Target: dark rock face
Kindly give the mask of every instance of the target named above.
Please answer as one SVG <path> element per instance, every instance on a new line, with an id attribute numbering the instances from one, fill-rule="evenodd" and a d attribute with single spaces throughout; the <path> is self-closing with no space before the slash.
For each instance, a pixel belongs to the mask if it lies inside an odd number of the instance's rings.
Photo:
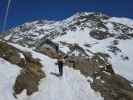
<path id="1" fill-rule="evenodd" d="M 110 46 L 108 47 L 110 52 L 114 53 L 116 55 L 120 52 L 122 51 L 116 46 Z"/>
<path id="2" fill-rule="evenodd" d="M 120 35 L 116 37 L 116 39 L 120 39 L 124 40 L 131 39 L 130 35 L 124 34 L 120 34 Z"/>
<path id="3" fill-rule="evenodd" d="M 9 45 L 5 42 L 0 41 L 0 57 L 1 57 L 10 62 L 14 64 L 18 64 L 17 63 L 21 62 L 21 60 L 20 56 L 18 52 L 20 51 L 15 48 Z"/>
<path id="4" fill-rule="evenodd" d="M 119 41 L 118 40 L 114 40 L 112 43 L 112 45 L 118 45 L 119 43 Z"/>
<path id="5" fill-rule="evenodd" d="M 98 74 L 100 75 L 96 75 L 98 76 L 94 78 L 92 84 L 91 82 L 91 86 L 94 90 L 99 91 L 104 98 L 104 100 L 132 100 L 133 96 L 133 87 L 130 86 L 129 81 L 120 76 L 115 74 L 113 75 L 109 75 L 105 73 L 101 72 L 101 73 Z"/>
<path id="6" fill-rule="evenodd" d="M 79 58 L 74 57 L 70 57 L 66 60 L 67 64 L 75 69 L 76 69 L 80 70 L 82 74 L 84 74 L 87 78 L 88 76 L 90 77 L 94 80 L 92 81 L 88 80 L 88 82 L 90 82 L 91 87 L 96 91 L 100 92 L 100 93 L 104 98 L 104 100 L 132 100 L 133 98 L 133 87 L 131 86 L 129 81 L 119 75 L 116 74 L 113 69 L 111 65 L 110 64 L 108 65 L 106 64 L 107 62 L 101 59 L 99 59 L 101 58 L 97 56 L 91 59 Z M 74 61 L 74 66 L 73 64 Z"/>
<path id="7" fill-rule="evenodd" d="M 57 53 L 59 52 L 59 45 L 55 43 L 48 39 L 45 40 L 45 38 L 42 42 L 41 40 L 40 43 L 38 43 L 36 50 L 37 51 L 45 54 L 52 57 L 53 58 L 57 57 Z"/>
<path id="8" fill-rule="evenodd" d="M 25 72 L 21 72 L 21 73 L 17 78 L 15 84 L 13 88 L 15 92 L 14 94 L 17 95 L 15 94 L 20 94 L 25 88 L 27 91 L 27 95 L 30 95 L 35 92 L 38 91 L 38 87 L 40 79 L 37 77 L 39 76 L 37 76 L 33 73 L 28 70 L 23 71 Z"/>
<path id="9" fill-rule="evenodd" d="M 17 78 L 15 84 L 13 88 L 14 90 L 14 94 L 18 94 L 21 93 L 25 88 L 27 91 L 27 95 L 32 95 L 33 93 L 38 91 L 38 87 L 40 79 L 44 77 L 44 73 L 40 70 L 35 71 L 37 70 L 36 69 L 31 68 L 29 69 L 22 70 L 22 71 L 18 77 Z"/>
<path id="10" fill-rule="evenodd" d="M 133 29 L 133 28 L 130 27 L 119 23 L 116 23 L 112 22 L 113 26 L 114 24 L 114 28 L 117 32 L 118 31 L 122 33 L 129 34 L 131 34 L 131 33 Z"/>
<path id="11" fill-rule="evenodd" d="M 38 87 L 40 79 L 44 78 L 45 76 L 44 72 L 41 70 L 42 65 L 40 63 L 38 59 L 33 59 L 31 55 L 29 53 L 25 53 L 25 57 L 26 61 L 25 64 L 25 68 L 23 69 L 22 70 L 20 74 L 17 78 L 15 84 L 13 88 L 14 90 L 14 94 L 18 94 L 21 93 L 25 88 L 27 91 L 27 95 L 31 95 L 35 92 L 38 91 Z"/>
<path id="12" fill-rule="evenodd" d="M 101 40 L 111 37 L 115 36 L 114 35 L 107 32 L 105 32 L 97 30 L 94 30 L 89 33 L 91 37 L 95 38 L 96 39 Z"/>
<path id="13" fill-rule="evenodd" d="M 129 34 L 126 34 L 129 36 L 133 38 L 133 33 Z"/>

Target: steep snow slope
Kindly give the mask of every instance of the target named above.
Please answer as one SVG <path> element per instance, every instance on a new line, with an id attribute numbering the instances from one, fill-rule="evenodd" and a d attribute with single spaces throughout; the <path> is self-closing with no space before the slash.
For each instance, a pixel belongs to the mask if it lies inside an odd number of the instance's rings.
<path id="1" fill-rule="evenodd" d="M 125 25 L 128 25 L 129 27 L 133 27 L 133 20 L 131 19 L 125 18 L 121 18 L 113 17 L 109 19 L 109 21 L 119 23 L 121 23 Z"/>
<path id="2" fill-rule="evenodd" d="M 112 45 L 114 40 L 115 40 L 114 38 L 110 38 L 102 40 L 99 40 L 95 39 L 88 35 L 88 33 L 90 30 L 91 29 L 80 30 L 76 29 L 78 30 L 74 32 L 72 31 L 67 32 L 70 33 L 65 35 L 64 35 L 57 38 L 53 40 L 54 42 L 59 43 L 59 41 L 65 42 L 68 43 L 73 43 L 71 44 L 76 43 L 80 45 L 78 46 L 81 46 L 85 50 L 89 49 L 90 50 L 94 53 L 101 52 L 101 53 L 105 53 L 109 55 L 110 55 L 110 59 L 109 57 L 110 62 L 113 66 L 114 71 L 126 78 L 130 80 L 133 80 L 132 71 L 133 73 L 133 67 L 132 69 L 133 61 L 133 55 L 132 51 L 133 49 L 132 42 L 133 44 L 133 39 L 129 40 L 121 40 L 117 41 L 120 43 L 115 47 L 118 47 L 120 51 L 118 51 L 116 55 L 114 52 L 110 52 L 110 46 L 115 46 L 113 45 Z M 67 54 L 69 51 L 70 50 L 65 48 L 67 47 L 61 46 L 61 50 Z M 88 43 L 92 46 L 90 47 L 89 48 L 84 45 L 86 44 Z M 124 61 L 124 57 L 128 57 L 130 58 L 126 60 L 126 58 Z M 90 52 L 86 52 L 88 53 L 89 56 L 90 54 Z"/>
<path id="3" fill-rule="evenodd" d="M 12 88 L 13 86 L 17 76 L 20 72 L 20 68 L 18 66 L 11 64 L 3 59 L 1 57 L 0 59 L 0 100 L 17 100 L 13 97 L 12 93 L 13 95 L 13 89 Z"/>
<path id="4" fill-rule="evenodd" d="M 43 65 L 44 66 L 43 69 L 46 73 L 46 78 L 41 80 L 40 84 L 40 88 L 39 91 L 34 94 L 30 96 L 29 97 L 25 95 L 25 90 L 22 94 L 18 95 L 18 100 L 43 100 L 45 98 L 47 100 L 103 100 L 99 93 L 94 92 L 91 88 L 88 81 L 87 80 L 78 70 L 75 70 L 66 66 L 65 66 L 64 70 L 64 74 L 63 77 L 57 77 L 51 74 L 52 73 L 58 73 L 57 69 L 58 69 L 56 65 L 55 64 L 56 60 L 48 57 L 39 53 L 37 53 L 31 50 L 32 49 L 25 48 L 15 44 L 10 44 L 17 48 L 23 51 L 27 51 L 32 53 L 33 57 L 38 58 L 42 61 L 41 62 Z"/>

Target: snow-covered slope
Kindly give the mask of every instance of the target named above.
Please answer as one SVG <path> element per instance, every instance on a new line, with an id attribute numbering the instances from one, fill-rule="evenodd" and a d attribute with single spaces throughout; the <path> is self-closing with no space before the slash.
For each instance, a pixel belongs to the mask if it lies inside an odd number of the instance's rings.
<path id="1" fill-rule="evenodd" d="M 12 64 L 1 58 L 0 59 L 0 100 L 16 100 L 13 95 L 13 89 L 12 88 L 15 82 L 17 76 L 20 72 L 20 68 L 17 66 Z"/>
<path id="2" fill-rule="evenodd" d="M 116 72 L 130 80 L 133 80 L 132 71 L 133 73 L 133 67 L 132 69 L 133 61 L 133 55 L 132 51 L 133 49 L 132 42 L 133 44 L 133 39 L 123 40 L 118 40 L 118 44 L 117 45 L 113 45 L 113 43 L 115 40 L 114 38 L 110 38 L 102 40 L 97 40 L 88 35 L 88 32 L 91 31 L 87 29 L 83 31 L 79 30 L 75 31 L 75 33 L 74 33 L 71 31 L 69 31 L 69 34 L 61 36 L 53 40 L 54 42 L 58 41 L 62 41 L 68 43 L 78 43 L 79 45 L 80 46 L 86 50 L 88 49 L 92 51 L 94 53 L 95 53 L 99 52 L 108 54 L 110 56 L 109 60 L 111 64 L 112 64 L 114 69 Z M 87 45 L 87 43 L 91 45 L 91 47 L 87 48 L 89 47 L 84 46 L 86 42 Z M 61 47 L 61 50 L 66 52 L 66 48 L 65 46 L 63 50 L 63 47 Z M 118 47 L 118 50 L 114 50 L 113 52 L 113 47 L 117 49 Z M 90 52 L 86 52 L 88 53 L 89 56 L 90 54 Z M 69 52 L 68 48 L 67 51 L 68 52 Z"/>
<path id="3" fill-rule="evenodd" d="M 40 59 L 42 64 L 43 64 L 43 69 L 46 74 L 47 77 L 41 80 L 40 85 L 39 91 L 30 96 L 25 95 L 26 91 L 23 91 L 20 95 L 16 96 L 18 97 L 18 100 L 43 100 L 45 98 L 47 100 L 103 100 L 103 98 L 99 95 L 101 94 L 96 92 L 90 87 L 90 83 L 87 80 L 80 72 L 80 71 L 72 69 L 67 66 L 66 65 L 64 69 L 64 73 L 63 77 L 58 77 L 50 73 L 58 73 L 57 66 L 55 65 L 56 59 L 52 59 L 42 54 L 38 53 L 35 52 L 30 49 L 22 47 L 18 45 L 13 44 L 9 44 L 12 45 L 20 50 L 28 52 L 31 52 L 33 57 L 35 58 L 39 58 Z M 15 99 L 11 99 L 9 100 L 13 100 Z M 2 100 L 4 100 L 3 98 Z"/>

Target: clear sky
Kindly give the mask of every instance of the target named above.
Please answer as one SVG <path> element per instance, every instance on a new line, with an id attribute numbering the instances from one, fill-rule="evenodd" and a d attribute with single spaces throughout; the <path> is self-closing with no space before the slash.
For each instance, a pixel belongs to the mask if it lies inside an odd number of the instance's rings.
<path id="1" fill-rule="evenodd" d="M 102 12 L 111 16 L 122 17 L 128 17 L 133 19 L 133 0 L 12 0 L 11 5 L 9 11 L 8 21 L 7 24 L 6 29 L 8 29 L 24 23 L 27 22 L 40 19 L 57 20 L 61 20 L 71 16 L 72 15 L 77 12 L 85 12 L 83 11 L 92 12 Z M 1 31 L 5 12 L 7 3 L 8 0 L 0 0 L 0 31 Z"/>

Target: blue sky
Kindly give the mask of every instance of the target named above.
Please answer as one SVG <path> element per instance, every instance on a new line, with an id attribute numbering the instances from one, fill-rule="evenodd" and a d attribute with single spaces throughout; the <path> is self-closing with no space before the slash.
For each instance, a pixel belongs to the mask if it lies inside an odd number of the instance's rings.
<path id="1" fill-rule="evenodd" d="M 71 16 L 72 15 L 77 12 L 85 12 L 83 11 L 92 12 L 102 12 L 111 16 L 126 17 L 132 18 L 133 20 L 133 0 L 12 0 L 9 12 L 8 20 L 6 28 L 7 29 L 11 28 L 24 23 L 27 22 L 40 19 L 57 20 L 61 20 Z M 7 1 L 9 0 L 0 0 L 0 31 L 1 31 L 3 22 L 4 14 L 6 9 Z"/>

